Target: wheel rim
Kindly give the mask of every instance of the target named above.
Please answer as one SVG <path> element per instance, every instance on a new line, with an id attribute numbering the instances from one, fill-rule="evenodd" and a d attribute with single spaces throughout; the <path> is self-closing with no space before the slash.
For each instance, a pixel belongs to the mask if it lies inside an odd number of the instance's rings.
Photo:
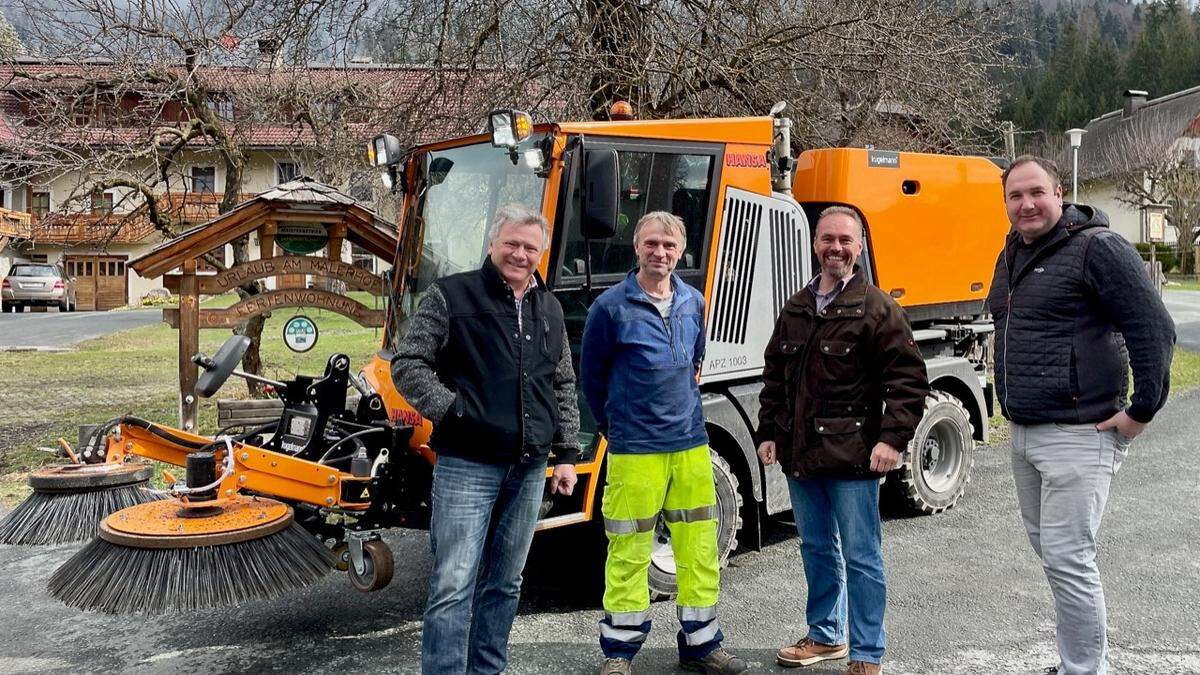
<path id="1" fill-rule="evenodd" d="M 670 532 L 664 520 L 660 515 L 657 520 L 651 554 L 651 564 L 660 570 L 668 574 L 674 575 L 678 572 L 670 539 Z"/>
<path id="2" fill-rule="evenodd" d="M 957 483 L 965 450 L 963 438 L 952 420 L 942 420 L 933 426 L 924 442 L 922 450 L 921 469 L 922 477 L 926 485 L 935 492 L 945 492 Z"/>

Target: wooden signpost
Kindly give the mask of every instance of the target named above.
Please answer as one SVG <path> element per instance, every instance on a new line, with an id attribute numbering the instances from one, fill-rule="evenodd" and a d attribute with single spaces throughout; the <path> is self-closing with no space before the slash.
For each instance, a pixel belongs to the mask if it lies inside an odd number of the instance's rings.
<path id="1" fill-rule="evenodd" d="M 385 311 L 372 309 L 350 297 L 320 288 L 306 288 L 306 278 L 342 281 L 346 287 L 382 297 L 386 291 L 383 277 L 341 260 L 343 242 L 347 239 L 379 258 L 390 261 L 397 241 L 396 228 L 333 187 L 298 179 L 269 190 L 209 222 L 188 231 L 130 263 L 130 267 L 147 279 L 162 275 L 164 287 L 179 296 L 179 308 L 163 309 L 163 320 L 179 331 L 180 426 L 195 432 L 198 403 L 194 392 L 198 371 L 191 358 L 199 350 L 199 329 L 234 328 L 251 319 L 280 308 L 315 307 L 342 314 L 364 327 L 384 327 Z M 257 233 L 261 257 L 213 274 L 197 274 L 197 263 L 207 252 Z M 200 309 L 200 295 L 218 295 L 255 281 L 266 281 L 269 289 L 221 309 Z M 325 248 L 325 257 L 287 253 L 276 246 L 281 224 L 304 223 L 303 228 L 285 227 L 288 249 L 304 251 Z M 302 247 L 296 236 L 313 236 L 314 246 Z"/>

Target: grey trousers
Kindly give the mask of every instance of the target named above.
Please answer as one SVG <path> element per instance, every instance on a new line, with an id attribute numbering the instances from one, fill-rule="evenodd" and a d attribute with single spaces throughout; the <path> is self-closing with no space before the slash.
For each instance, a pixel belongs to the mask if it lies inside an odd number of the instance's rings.
<path id="1" fill-rule="evenodd" d="M 1040 559 L 1053 594 L 1056 614 L 1060 675 L 1106 674 L 1107 670 L 1107 648 L 1105 604 L 1099 571 L 1096 564 L 1096 536 L 1102 519 L 1111 481 L 1128 452 L 1129 441 L 1113 430 L 1099 432 L 1093 424 L 1071 425 L 1062 424 L 1012 425 L 1012 463 L 1021 517 L 1033 549 Z"/>

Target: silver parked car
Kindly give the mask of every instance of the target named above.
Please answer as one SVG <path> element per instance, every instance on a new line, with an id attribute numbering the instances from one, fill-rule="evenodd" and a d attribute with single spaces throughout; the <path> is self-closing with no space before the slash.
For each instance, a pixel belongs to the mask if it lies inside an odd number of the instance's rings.
<path id="1" fill-rule="evenodd" d="M 4 312 L 23 311 L 26 306 L 57 306 L 62 311 L 74 311 L 76 307 L 76 287 L 74 278 L 68 277 L 59 264 L 17 263 L 12 266 L 7 277 L 0 284 L 0 304 Z"/>

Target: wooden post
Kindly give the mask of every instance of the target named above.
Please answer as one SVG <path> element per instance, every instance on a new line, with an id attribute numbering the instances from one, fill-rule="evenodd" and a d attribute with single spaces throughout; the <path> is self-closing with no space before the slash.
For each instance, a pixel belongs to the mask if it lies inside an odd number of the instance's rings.
<path id="1" fill-rule="evenodd" d="M 329 234 L 327 246 L 327 257 L 332 260 L 341 261 L 341 255 L 343 243 L 347 232 L 347 227 L 343 222 L 330 227 L 328 230 Z"/>
<path id="2" fill-rule="evenodd" d="M 183 262 L 179 293 L 180 298 L 178 338 L 179 350 L 178 356 L 180 391 L 180 425 L 183 430 L 195 432 L 197 423 L 198 402 L 196 398 L 195 387 L 197 380 L 197 367 L 192 361 L 192 357 L 199 349 L 199 302 L 196 275 L 196 259 L 190 259 Z"/>
<path id="3" fill-rule="evenodd" d="M 275 237 L 278 227 L 274 221 L 266 221 L 259 229 L 260 259 L 272 257 L 276 256 L 275 245 Z M 276 290 L 280 287 L 279 281 L 279 277 L 274 277 Z"/>
<path id="4" fill-rule="evenodd" d="M 342 245 L 347 232 L 347 226 L 343 223 L 339 223 L 328 227 L 327 254 L 327 259 L 341 262 Z M 323 280 L 323 286 L 328 290 L 335 292 L 343 292 L 342 287 L 336 279 L 328 278 Z"/>

